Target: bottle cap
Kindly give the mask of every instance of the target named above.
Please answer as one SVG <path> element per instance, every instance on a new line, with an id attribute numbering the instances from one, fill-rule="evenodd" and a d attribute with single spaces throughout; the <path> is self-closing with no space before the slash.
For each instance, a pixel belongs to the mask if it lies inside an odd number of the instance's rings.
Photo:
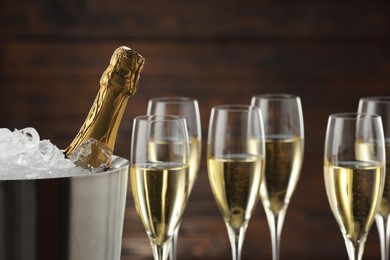
<path id="1" fill-rule="evenodd" d="M 143 67 L 145 60 L 142 56 L 135 51 L 125 46 L 121 46 L 115 50 L 111 58 L 110 63 L 108 67 L 104 72 L 100 80 L 100 84 L 108 87 L 112 87 L 123 93 L 125 95 L 131 96 L 135 94 L 138 89 L 138 83 L 141 71 Z"/>

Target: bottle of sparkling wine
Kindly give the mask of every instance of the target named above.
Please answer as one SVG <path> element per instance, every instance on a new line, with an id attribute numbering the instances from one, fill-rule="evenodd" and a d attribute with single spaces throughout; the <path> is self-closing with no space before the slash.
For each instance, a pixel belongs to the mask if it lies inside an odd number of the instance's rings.
<path id="1" fill-rule="evenodd" d="M 135 94 L 138 89 L 138 83 L 145 59 L 139 54 L 130 48 L 122 46 L 116 49 L 111 58 L 109 66 L 104 72 L 100 80 L 100 88 L 96 98 L 83 125 L 71 144 L 65 150 L 65 155 L 72 160 L 75 164 L 84 168 L 93 169 L 110 166 L 118 129 L 129 98 L 131 96 Z"/>

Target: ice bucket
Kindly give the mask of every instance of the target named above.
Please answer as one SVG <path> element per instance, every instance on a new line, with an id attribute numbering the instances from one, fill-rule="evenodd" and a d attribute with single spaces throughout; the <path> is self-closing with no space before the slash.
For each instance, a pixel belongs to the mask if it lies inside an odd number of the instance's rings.
<path id="1" fill-rule="evenodd" d="M 124 215 L 126 202 L 129 162 L 121 157 L 113 157 L 113 169 L 107 172 L 82 176 L 59 178 L 28 180 L 0 180 L 0 260 L 116 260 L 120 260 Z"/>

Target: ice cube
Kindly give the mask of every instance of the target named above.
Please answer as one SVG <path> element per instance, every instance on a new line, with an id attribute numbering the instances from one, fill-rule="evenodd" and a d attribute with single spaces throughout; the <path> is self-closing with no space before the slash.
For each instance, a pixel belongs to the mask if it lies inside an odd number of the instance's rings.
<path id="1" fill-rule="evenodd" d="M 14 179 L 37 178 L 63 177 L 84 174 L 89 171 L 81 170 L 70 160 L 66 158 L 61 150 L 60 150 L 48 140 L 41 140 L 37 131 L 33 128 L 28 128 L 11 131 L 5 128 L 0 129 L 0 163 L 2 166 L 0 169 L 0 179 Z"/>
<path id="2" fill-rule="evenodd" d="M 10 129 L 4 128 L 0 128 L 0 141 L 1 141 L 5 139 L 9 139 L 12 135 L 12 131 L 8 130 Z"/>
<path id="3" fill-rule="evenodd" d="M 100 172 L 105 170 L 111 166 L 112 155 L 113 153 L 111 149 L 105 144 L 93 138 L 91 138 L 85 142 L 77 147 L 72 153 L 69 158 L 78 166 L 82 167 L 86 169 L 90 169 L 94 173 Z"/>

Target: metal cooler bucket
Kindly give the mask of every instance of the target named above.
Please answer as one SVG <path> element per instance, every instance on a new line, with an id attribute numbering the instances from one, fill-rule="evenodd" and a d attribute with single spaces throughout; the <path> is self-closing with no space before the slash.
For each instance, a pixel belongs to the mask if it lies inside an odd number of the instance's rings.
<path id="1" fill-rule="evenodd" d="M 119 157 L 113 157 L 113 170 L 103 173 L 72 177 L 30 180 L 6 180 L 0 181 L 0 260 L 7 260 L 120 260 L 123 225 L 126 202 L 129 161 Z"/>

